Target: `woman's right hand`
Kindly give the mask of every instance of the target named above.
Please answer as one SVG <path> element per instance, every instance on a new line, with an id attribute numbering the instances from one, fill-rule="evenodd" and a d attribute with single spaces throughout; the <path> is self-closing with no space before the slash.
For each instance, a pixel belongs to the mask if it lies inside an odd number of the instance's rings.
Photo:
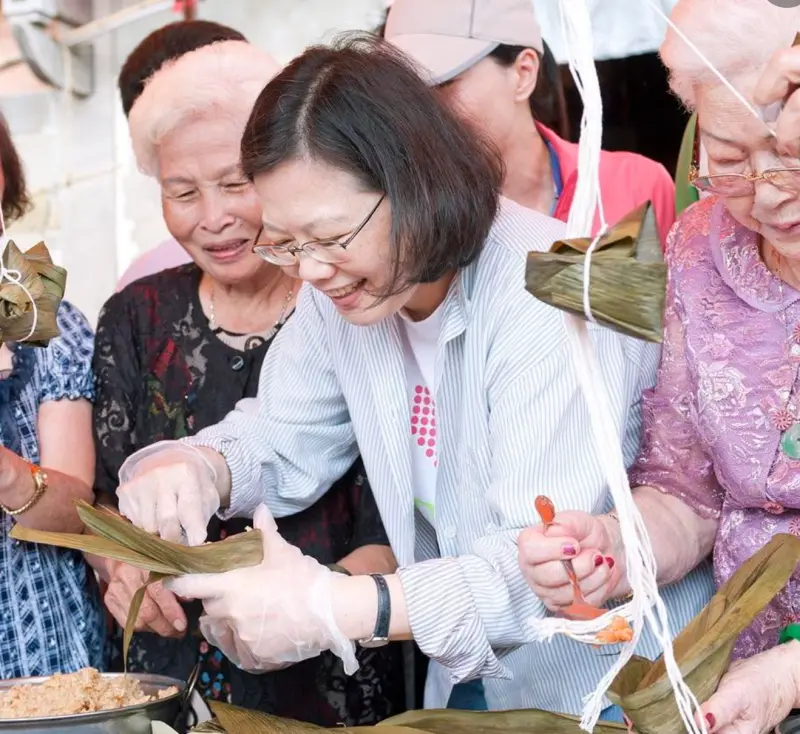
<path id="1" fill-rule="evenodd" d="M 589 604 L 600 606 L 610 599 L 623 594 L 620 583 L 623 578 L 624 554 L 619 540 L 618 521 L 607 515 L 597 516 L 582 512 L 563 512 L 556 515 L 554 524 L 545 531 L 543 525 L 532 526 L 523 531 L 518 538 L 519 564 L 523 574 L 531 588 L 551 612 L 557 612 L 573 603 L 574 593 L 562 561 L 571 560 L 584 598 Z"/>
<path id="2" fill-rule="evenodd" d="M 164 637 L 182 638 L 187 630 L 187 620 L 183 609 L 176 596 L 170 591 L 164 588 L 161 582 L 148 585 L 135 625 L 135 630 L 152 632 Z M 104 599 L 106 606 L 119 625 L 124 629 L 133 598 L 137 590 L 146 584 L 149 574 L 148 572 L 118 561 L 108 561 L 107 569 L 109 580 Z"/>
<path id="3" fill-rule="evenodd" d="M 206 541 L 208 523 L 220 507 L 220 493 L 216 485 L 217 471 L 203 450 L 177 442 L 161 442 L 133 454 L 120 469 L 120 484 L 116 492 L 120 513 L 140 528 L 174 542 L 181 542 L 184 538 L 189 545 L 199 545 Z"/>

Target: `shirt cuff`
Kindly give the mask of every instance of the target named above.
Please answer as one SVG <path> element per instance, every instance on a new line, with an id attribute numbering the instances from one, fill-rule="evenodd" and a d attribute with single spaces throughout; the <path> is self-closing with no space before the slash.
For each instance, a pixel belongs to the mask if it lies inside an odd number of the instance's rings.
<path id="1" fill-rule="evenodd" d="M 482 677 L 511 679 L 512 675 L 499 661 L 488 640 L 483 622 L 479 614 L 463 569 L 455 557 L 422 562 L 397 571 L 404 592 L 411 631 L 421 651 L 447 669 L 454 684 Z"/>
<path id="2" fill-rule="evenodd" d="M 195 436 L 181 439 L 182 442 L 195 446 L 212 449 L 223 456 L 228 467 L 231 477 L 231 489 L 229 506 L 219 511 L 216 515 L 223 521 L 236 517 L 252 517 L 255 510 L 264 500 L 259 481 L 259 465 L 253 462 L 252 457 L 239 440 L 217 432 L 214 426 Z"/>

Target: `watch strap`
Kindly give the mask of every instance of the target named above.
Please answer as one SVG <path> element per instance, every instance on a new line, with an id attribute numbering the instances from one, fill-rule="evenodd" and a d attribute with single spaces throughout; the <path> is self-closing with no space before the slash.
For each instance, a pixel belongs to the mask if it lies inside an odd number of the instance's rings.
<path id="1" fill-rule="evenodd" d="M 388 644 L 391 614 L 391 598 L 387 581 L 383 575 L 379 574 L 370 574 L 376 584 L 378 595 L 377 614 L 375 627 L 371 637 L 363 640 L 359 640 L 359 644 L 363 647 L 378 647 Z"/>

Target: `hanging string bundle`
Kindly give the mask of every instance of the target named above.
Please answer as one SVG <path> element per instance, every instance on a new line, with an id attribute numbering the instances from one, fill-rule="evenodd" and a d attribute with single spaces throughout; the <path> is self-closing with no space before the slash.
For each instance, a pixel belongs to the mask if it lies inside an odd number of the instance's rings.
<path id="1" fill-rule="evenodd" d="M 656 576 L 656 563 L 644 522 L 633 500 L 621 447 L 621 427 L 614 422 L 609 392 L 595 353 L 587 322 L 594 322 L 589 295 L 592 253 L 608 228 L 600 195 L 599 170 L 602 139 L 602 101 L 593 53 L 594 46 L 589 8 L 586 0 L 559 0 L 563 32 L 570 70 L 583 103 L 583 113 L 580 129 L 577 189 L 566 227 L 566 238 L 581 238 L 591 232 L 595 217 L 599 218 L 600 228 L 587 252 L 584 267 L 584 318 L 565 313 L 572 350 L 574 366 L 588 406 L 593 440 L 618 516 L 632 598 L 628 603 L 592 621 L 574 621 L 552 618 L 532 620 L 534 630 L 540 640 L 547 640 L 560 633 L 582 642 L 596 644 L 598 633 L 612 625 L 613 617 L 623 616 L 632 624 L 633 639 L 622 646 L 618 659 L 600 682 L 596 690 L 586 698 L 580 728 L 592 732 L 604 705 L 605 695 L 615 677 L 630 659 L 647 623 L 662 649 L 667 673 L 685 729 L 692 734 L 706 733 L 704 723 L 697 724 L 693 713 L 699 709 L 698 702 L 684 681 L 674 655 L 667 610 L 659 594 Z"/>

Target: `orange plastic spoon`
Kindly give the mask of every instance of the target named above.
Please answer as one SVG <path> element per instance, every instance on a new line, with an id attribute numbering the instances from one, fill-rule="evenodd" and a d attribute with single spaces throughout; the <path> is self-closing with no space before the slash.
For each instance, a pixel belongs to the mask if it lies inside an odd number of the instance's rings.
<path id="1" fill-rule="evenodd" d="M 573 602 L 555 616 L 562 616 L 569 619 L 585 621 L 596 619 L 608 611 L 591 605 L 586 602 L 582 595 L 577 577 L 571 560 L 561 560 L 573 588 L 574 594 Z M 553 503 L 547 496 L 538 496 L 535 500 L 535 508 L 541 519 L 546 531 L 554 522 L 556 511 Z"/>

